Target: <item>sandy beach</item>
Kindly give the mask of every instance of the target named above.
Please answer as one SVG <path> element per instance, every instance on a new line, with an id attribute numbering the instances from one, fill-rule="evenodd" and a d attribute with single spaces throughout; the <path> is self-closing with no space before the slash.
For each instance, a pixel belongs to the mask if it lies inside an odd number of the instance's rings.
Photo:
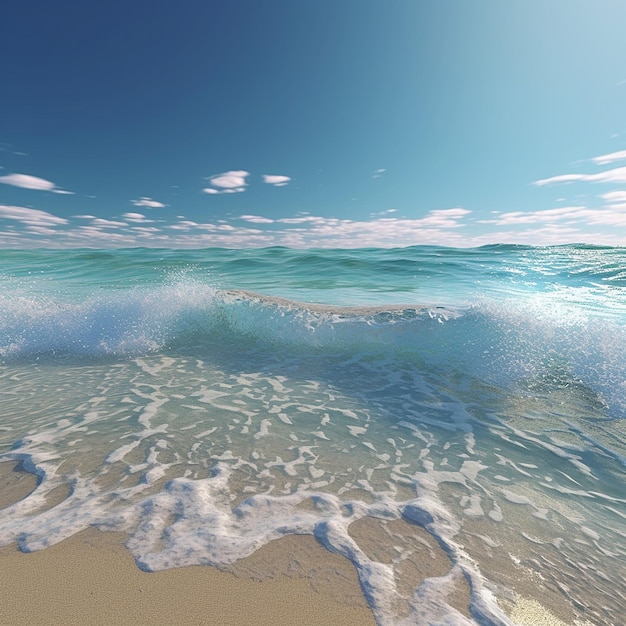
<path id="1" fill-rule="evenodd" d="M 375 624 L 374 619 L 361 594 L 354 568 L 348 563 L 336 563 L 345 560 L 327 552 L 308 537 L 293 538 L 290 547 L 302 542 L 302 550 L 288 555 L 281 545 L 272 549 L 277 562 L 283 561 L 286 570 L 271 578 L 257 580 L 208 567 L 188 567 L 152 573 L 141 572 L 123 543 L 124 535 L 89 529 L 45 550 L 27 554 L 10 545 L 0 549 L 0 592 L 3 598 L 0 623 L 4 625 L 34 624 L 275 624 Z M 321 569 L 335 574 L 323 584 L 333 588 L 335 593 L 315 589 L 315 581 L 306 575 Z M 300 558 L 302 573 L 289 564 Z"/>
<path id="2" fill-rule="evenodd" d="M 324 549 L 311 536 L 294 536 L 275 541 L 235 565 L 232 572 L 209 567 L 186 567 L 151 573 L 141 571 L 124 545 L 126 535 L 89 528 L 47 549 L 30 553 L 22 553 L 15 544 L 0 548 L 0 594 L 2 598 L 1 625 L 86 624 L 252 624 L 374 624 L 374 618 L 362 594 L 355 569 L 349 561 Z M 0 463 L 0 509 L 25 497 L 36 487 L 37 478 L 10 463 Z"/>
<path id="3" fill-rule="evenodd" d="M 125 544 L 126 534 L 89 528 L 51 547 L 31 553 L 22 553 L 14 543 L 0 548 L 0 593 L 2 597 L 0 625 L 168 624 L 283 625 L 358 625 L 375 624 L 374 617 L 364 598 L 355 569 L 348 560 L 327 550 L 310 535 L 289 535 L 265 545 L 248 557 L 235 563 L 225 571 L 206 566 L 185 567 L 150 573 L 139 570 Z M 445 557 L 422 530 L 399 520 L 387 522 L 366 517 L 351 528 L 351 536 L 360 544 L 367 547 L 372 559 L 389 563 L 393 557 L 392 539 L 403 541 L 412 536 L 415 553 L 402 569 L 402 580 L 413 587 L 425 578 L 444 574 L 448 565 Z M 37 485 L 37 476 L 23 470 L 20 463 L 0 463 L 0 510 L 26 497 Z M 565 624 L 529 595 L 528 599 L 520 597 L 507 607 L 515 624 L 561 626 Z M 469 588 L 460 580 L 447 601 L 468 618 Z"/>

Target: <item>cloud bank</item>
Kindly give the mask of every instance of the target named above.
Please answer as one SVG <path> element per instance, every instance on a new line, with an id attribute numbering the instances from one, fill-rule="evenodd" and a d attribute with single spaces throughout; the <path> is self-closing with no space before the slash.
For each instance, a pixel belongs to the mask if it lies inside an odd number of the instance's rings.
<path id="1" fill-rule="evenodd" d="M 594 173 L 565 174 L 535 181 L 535 187 L 574 182 L 611 183 L 615 188 L 598 195 L 595 201 L 588 201 L 589 196 L 578 196 L 570 205 L 521 211 L 504 210 L 492 211 L 487 219 L 463 207 L 433 209 L 417 217 L 403 217 L 397 208 L 370 212 L 368 218 L 346 218 L 300 212 L 289 215 L 272 213 L 272 217 L 252 211 L 236 216 L 222 213 L 211 222 L 199 217 L 190 219 L 182 214 L 173 216 L 163 212 L 158 220 L 148 219 L 143 212 L 129 211 L 113 215 L 108 211 L 102 216 L 84 213 L 67 218 L 31 207 L 0 205 L 0 247 L 132 247 L 136 246 L 186 248 L 218 246 L 229 248 L 284 246 L 295 248 L 330 248 L 397 247 L 416 245 L 435 245 L 469 247 L 495 243 L 514 243 L 534 245 L 551 245 L 578 242 L 623 246 L 626 241 L 626 189 L 616 188 L 616 184 L 626 183 L 626 165 Z M 247 190 L 250 173 L 244 170 L 230 170 L 207 178 L 210 186 L 203 190 L 208 194 L 238 193 Z M 11 174 L 0 177 L 0 183 L 33 190 L 67 193 L 50 181 L 25 174 Z M 149 209 L 166 208 L 167 204 L 146 196 L 129 201 L 134 207 Z M 591 160 L 598 165 L 605 165 L 626 159 L 625 150 L 604 154 Z M 263 184 L 283 187 L 291 182 L 289 175 L 263 174 Z M 372 177 L 381 176 L 386 170 L 373 171 Z"/>

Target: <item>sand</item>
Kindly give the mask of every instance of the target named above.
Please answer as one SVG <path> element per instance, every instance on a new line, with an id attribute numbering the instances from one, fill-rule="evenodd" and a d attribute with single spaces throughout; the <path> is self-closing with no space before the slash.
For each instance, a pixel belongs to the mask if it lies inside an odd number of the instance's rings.
<path id="1" fill-rule="evenodd" d="M 117 624 L 244 625 L 374 625 L 375 621 L 362 593 L 355 568 L 350 561 L 325 549 L 311 536 L 292 535 L 269 543 L 225 571 L 210 567 L 187 567 L 152 573 L 142 572 L 125 546 L 126 535 L 89 528 L 57 544 L 39 552 L 23 553 L 14 544 L 0 548 L 0 626 Z M 446 575 L 451 563 L 436 542 L 422 529 L 403 520 L 383 520 L 367 517 L 349 526 L 350 535 L 375 562 L 391 563 L 396 555 L 393 546 L 399 543 L 405 546 L 406 558 L 396 572 L 401 590 L 407 597 L 426 577 Z M 0 509 L 24 498 L 36 487 L 37 477 L 23 470 L 21 463 L 0 463 Z M 564 622 L 531 597 L 518 596 L 505 607 L 515 625 L 565 626 Z M 447 596 L 448 603 L 469 619 L 469 588 L 462 576 Z M 401 603 L 394 607 L 400 617 L 407 617 L 408 607 Z"/>
<path id="2" fill-rule="evenodd" d="M 358 625 L 375 624 L 373 616 L 363 599 L 353 567 L 347 563 L 354 573 L 351 578 L 343 578 L 339 583 L 351 592 L 343 602 L 336 597 L 314 589 L 309 578 L 296 574 L 289 575 L 280 573 L 269 579 L 255 580 L 208 567 L 187 567 L 152 573 L 141 572 L 123 544 L 125 535 L 89 529 L 44 550 L 27 554 L 10 545 L 0 549 L 0 625 L 81 624 L 181 624 L 278 625 L 297 624 L 320 625 L 327 624 Z M 310 543 L 306 549 L 315 553 L 313 560 L 322 558 L 321 566 L 331 570 L 334 558 L 346 560 Z M 288 561 L 292 558 L 277 545 L 273 550 Z M 291 537 L 291 543 L 313 540 L 308 537 Z"/>
<path id="3" fill-rule="evenodd" d="M 248 558 L 238 562 L 229 572 L 210 567 L 187 567 L 151 573 L 141 571 L 124 545 L 126 535 L 89 528 L 57 544 L 37 552 L 23 554 L 14 544 L 0 548 L 0 625 L 14 626 L 25 625 L 159 624 L 196 625 L 204 624 L 237 625 L 364 625 L 376 623 L 361 591 L 355 568 L 348 560 L 325 549 L 312 536 L 289 536 L 266 545 Z M 0 463 L 0 509 L 25 497 L 36 487 L 37 478 L 14 463 Z"/>

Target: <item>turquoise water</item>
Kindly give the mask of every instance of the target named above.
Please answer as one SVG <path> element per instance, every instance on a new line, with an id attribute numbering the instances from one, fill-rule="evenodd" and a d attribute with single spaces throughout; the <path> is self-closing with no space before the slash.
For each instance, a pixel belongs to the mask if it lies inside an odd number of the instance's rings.
<path id="1" fill-rule="evenodd" d="M 24 551 L 43 548 L 89 526 L 126 531 L 139 566 L 150 571 L 189 564 L 227 565 L 286 533 L 314 534 L 325 546 L 352 559 L 379 623 L 513 624 L 505 611 L 519 597 L 535 599 L 570 623 L 617 624 L 626 605 L 626 353 L 626 249 L 573 246 L 548 248 L 489 246 L 467 250 L 434 247 L 346 250 L 161 250 L 0 251 L 0 460 L 20 460 L 41 479 L 35 492 L 0 513 L 0 544 L 17 540 Z M 389 520 L 401 518 L 425 528 L 449 558 L 449 572 L 409 590 L 402 580 L 403 546 L 393 544 L 399 557 L 382 563 L 351 536 L 350 525 L 367 516 Z M 448 589 L 455 576 L 468 581 L 471 589 L 471 617 L 464 616 L 447 602 Z M 51 507 L 47 495 L 69 487 L 69 497 Z"/>

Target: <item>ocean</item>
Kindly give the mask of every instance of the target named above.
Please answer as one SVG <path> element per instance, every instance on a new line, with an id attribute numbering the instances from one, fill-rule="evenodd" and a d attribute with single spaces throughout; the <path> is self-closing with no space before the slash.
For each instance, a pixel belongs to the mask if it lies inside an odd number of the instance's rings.
<path id="1" fill-rule="evenodd" d="M 541 248 L 496 245 L 470 249 L 423 246 L 395 249 L 322 250 L 246 249 L 0 250 L 0 461 L 16 462 L 39 478 L 36 489 L 25 498 L 0 510 L 0 546 L 16 541 L 24 552 L 43 549 L 88 527 L 125 532 L 139 568 L 151 571 L 189 565 L 229 566 L 284 535 L 312 535 L 329 550 L 352 560 L 367 600 L 379 624 L 621 624 L 626 606 L 626 249 L 578 245 Z"/>

